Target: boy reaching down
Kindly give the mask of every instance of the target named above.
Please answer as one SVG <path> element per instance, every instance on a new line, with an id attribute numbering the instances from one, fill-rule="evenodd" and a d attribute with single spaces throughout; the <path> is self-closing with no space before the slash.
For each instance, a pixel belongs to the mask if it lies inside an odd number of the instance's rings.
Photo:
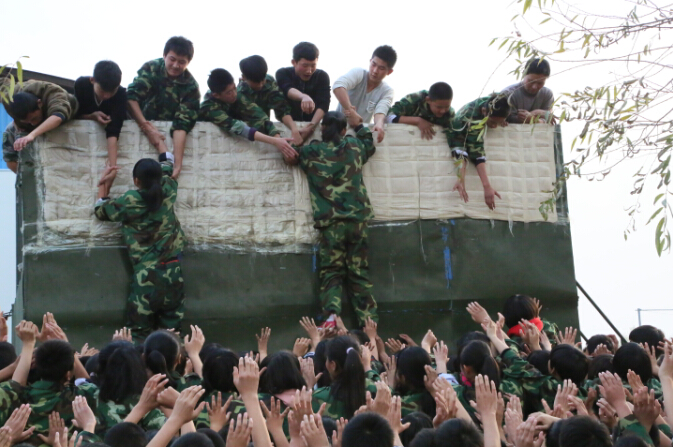
<path id="1" fill-rule="evenodd" d="M 424 90 L 406 96 L 392 106 L 386 121 L 390 123 L 396 123 L 416 125 L 420 129 L 422 138 L 430 140 L 434 138 L 435 132 L 433 125 L 442 126 L 449 142 L 452 135 L 452 123 L 456 113 L 451 106 L 453 95 L 452 89 L 447 83 L 439 82 L 432 85 L 428 91 Z"/>

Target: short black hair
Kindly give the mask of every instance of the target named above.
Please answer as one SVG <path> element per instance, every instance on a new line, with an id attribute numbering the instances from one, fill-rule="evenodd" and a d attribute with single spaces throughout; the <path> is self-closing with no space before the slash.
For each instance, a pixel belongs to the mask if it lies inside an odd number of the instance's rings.
<path id="1" fill-rule="evenodd" d="M 350 447 L 393 447 L 394 443 L 394 433 L 387 420 L 378 414 L 370 412 L 366 412 L 353 417 L 344 429 L 342 437 L 342 445 Z"/>
<path id="2" fill-rule="evenodd" d="M 225 447 L 226 445 L 224 440 L 219 434 L 219 433 L 209 428 L 201 428 L 196 431 L 205 435 L 212 441 L 214 447 Z"/>
<path id="3" fill-rule="evenodd" d="M 589 366 L 587 377 L 588 380 L 593 380 L 598 378 L 598 374 L 602 372 L 607 372 L 614 373 L 613 358 L 613 354 L 602 354 L 593 357 L 590 361 Z"/>
<path id="4" fill-rule="evenodd" d="M 13 96 L 12 101 L 3 101 L 3 104 L 8 114 L 17 120 L 22 120 L 26 118 L 29 113 L 33 112 L 39 108 L 38 102 L 39 98 L 34 94 L 27 92 L 16 92 Z"/>
<path id="5" fill-rule="evenodd" d="M 302 375 L 300 364 L 297 357 L 288 351 L 279 351 L 268 356 L 261 362 L 260 368 L 266 367 L 260 378 L 260 392 L 276 395 L 288 390 L 297 389 L 301 389 L 307 385 Z"/>
<path id="6" fill-rule="evenodd" d="M 388 65 L 388 69 L 392 69 L 396 63 L 397 59 L 397 54 L 395 50 L 391 46 L 387 45 L 383 45 L 376 48 L 372 54 L 372 58 L 377 57 L 383 61 Z"/>
<path id="7" fill-rule="evenodd" d="M 663 331 L 651 325 L 642 325 L 632 330 L 629 335 L 629 341 L 641 344 L 647 343 L 651 349 L 654 346 L 657 350 L 657 355 L 663 354 L 663 349 L 659 345 L 659 343 L 664 341 L 665 337 Z"/>
<path id="8" fill-rule="evenodd" d="M 243 75 L 247 79 L 253 82 L 262 82 L 266 77 L 268 70 L 267 64 L 264 58 L 258 55 L 254 55 L 243 59 L 239 62 L 239 67 Z"/>
<path id="9" fill-rule="evenodd" d="M 453 96 L 453 91 L 450 85 L 444 82 L 437 82 L 430 87 L 429 92 L 429 100 L 452 100 Z"/>
<path id="10" fill-rule="evenodd" d="M 293 47 L 293 60 L 297 62 L 302 59 L 309 61 L 313 61 L 319 58 L 319 51 L 316 45 L 312 43 L 308 42 L 301 42 Z"/>
<path id="11" fill-rule="evenodd" d="M 606 426 L 598 421 L 593 419 L 588 416 L 575 416 L 568 419 L 563 423 L 559 436 L 559 446 L 564 447 L 572 446 L 575 447 L 612 447 L 612 440 L 610 434 Z"/>
<path id="12" fill-rule="evenodd" d="M 409 444 L 404 444 L 404 440 L 403 443 L 404 447 L 435 447 L 435 428 L 424 428 L 417 433 L 409 442 Z M 406 431 L 399 434 L 401 439 Z"/>
<path id="13" fill-rule="evenodd" d="M 637 343 L 629 342 L 621 346 L 616 352 L 612 361 L 615 373 L 623 380 L 626 380 L 628 371 L 631 370 L 639 376 L 643 383 L 647 383 L 652 377 L 652 371 L 650 359 L 644 348 Z"/>
<path id="14" fill-rule="evenodd" d="M 532 58 L 526 62 L 524 73 L 524 76 L 530 74 L 536 74 L 545 76 L 550 77 L 550 66 L 549 62 L 545 59 L 536 58 Z"/>
<path id="15" fill-rule="evenodd" d="M 483 435 L 473 423 L 460 419 L 455 418 L 444 422 L 435 430 L 435 445 L 445 447 L 484 447 L 484 442 Z"/>
<path id="16" fill-rule="evenodd" d="M 98 83 L 105 92 L 112 92 L 119 87 L 121 83 L 122 73 L 121 69 L 115 62 L 107 60 L 97 62 L 94 68 L 93 77 L 96 83 Z"/>
<path id="17" fill-rule="evenodd" d="M 549 375 L 548 363 L 550 359 L 550 351 L 544 350 L 537 350 L 530 353 L 527 358 L 528 363 L 532 365 L 539 371 L 544 375 Z"/>
<path id="18" fill-rule="evenodd" d="M 223 393 L 232 392 L 236 391 L 233 379 L 233 368 L 238 365 L 239 360 L 239 356 L 233 352 L 227 349 L 222 348 L 213 351 L 209 354 L 204 363 L 202 372 L 203 376 L 203 386 L 208 393 L 215 391 L 219 391 Z"/>
<path id="19" fill-rule="evenodd" d="M 404 447 L 408 447 L 419 432 L 424 429 L 433 429 L 433 421 L 427 414 L 420 411 L 414 411 L 402 418 L 402 424 L 410 423 L 409 427 L 399 434 L 401 440 Z"/>
<path id="20" fill-rule="evenodd" d="M 589 361 L 587 356 L 581 351 L 572 345 L 566 344 L 561 344 L 556 346 L 551 350 L 549 363 L 551 368 L 559 375 L 562 380 L 570 379 L 576 385 L 581 386 L 586 378 L 589 366 Z"/>
<path id="21" fill-rule="evenodd" d="M 173 36 L 166 42 L 163 53 L 164 57 L 172 50 L 176 55 L 181 56 L 185 56 L 190 62 L 192 59 L 194 54 L 194 50 L 193 43 L 189 40 L 181 36 Z"/>
<path id="22" fill-rule="evenodd" d="M 105 444 L 111 447 L 145 447 L 148 442 L 145 432 L 139 425 L 128 422 L 122 422 L 111 426 L 106 433 L 104 439 Z"/>
<path id="23" fill-rule="evenodd" d="M 172 442 L 171 447 L 215 447 L 209 436 L 203 433 L 193 432 L 182 435 Z"/>
<path id="24" fill-rule="evenodd" d="M 590 337 L 587 341 L 586 350 L 589 355 L 593 354 L 598 345 L 601 344 L 605 345 L 607 349 L 611 352 L 613 352 L 613 343 L 608 336 L 600 334 Z"/>
<path id="25" fill-rule="evenodd" d="M 487 111 L 487 116 L 496 117 L 505 117 L 509 116 L 510 108 L 507 95 L 503 95 L 495 93 L 489 97 L 486 105 Z M 507 316 L 506 319 L 506 324 L 510 327 L 507 321 Z M 518 322 L 514 324 L 518 324 Z"/>
<path id="26" fill-rule="evenodd" d="M 56 382 L 60 382 L 64 380 L 68 372 L 72 371 L 74 367 L 74 357 L 75 351 L 69 343 L 61 340 L 49 340 L 39 346 L 35 352 L 35 367 L 38 377 L 43 380 Z"/>
<path id="27" fill-rule="evenodd" d="M 220 93 L 224 91 L 228 86 L 234 83 L 234 78 L 226 69 L 218 68 L 211 71 L 207 83 L 210 90 L 214 93 Z"/>
<path id="28" fill-rule="evenodd" d="M 530 296 L 519 294 L 515 294 L 506 299 L 503 309 L 503 315 L 505 318 L 505 323 L 509 329 L 519 324 L 521 319 L 529 320 L 538 317 L 538 308 L 534 301 Z"/>
<path id="29" fill-rule="evenodd" d="M 7 367 L 15 361 L 17 357 L 16 351 L 14 347 L 11 343 L 7 342 L 0 342 L 0 369 Z"/>

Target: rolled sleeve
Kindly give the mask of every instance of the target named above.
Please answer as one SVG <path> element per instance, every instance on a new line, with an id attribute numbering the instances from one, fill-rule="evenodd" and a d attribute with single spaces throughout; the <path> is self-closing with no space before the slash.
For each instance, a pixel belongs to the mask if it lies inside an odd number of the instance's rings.
<path id="1" fill-rule="evenodd" d="M 174 130 L 182 130 L 188 133 L 192 130 L 198 118 L 199 110 L 200 93 L 199 90 L 198 85 L 194 85 L 192 89 L 185 95 L 181 102 L 180 107 L 174 118 L 172 127 L 171 128 L 171 137 Z"/>
<path id="2" fill-rule="evenodd" d="M 387 91 L 378 102 L 376 106 L 374 111 L 374 115 L 378 114 L 382 114 L 387 115 L 393 103 L 394 94 L 394 90 L 392 88 L 388 87 Z"/>
<path id="3" fill-rule="evenodd" d="M 348 91 L 354 88 L 363 80 L 366 72 L 366 70 L 359 68 L 354 68 L 336 80 L 333 86 L 334 90 L 338 88 L 344 88 Z"/>

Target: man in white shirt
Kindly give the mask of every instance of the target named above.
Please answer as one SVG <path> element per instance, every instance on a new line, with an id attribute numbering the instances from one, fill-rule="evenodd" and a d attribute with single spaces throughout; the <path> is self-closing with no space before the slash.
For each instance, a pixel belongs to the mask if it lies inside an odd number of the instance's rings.
<path id="1" fill-rule="evenodd" d="M 394 90 L 387 83 L 383 82 L 384 78 L 392 73 L 398 56 L 392 47 L 385 45 L 377 48 L 374 52 L 370 61 L 369 69 L 355 68 L 351 70 L 336 81 L 333 86 L 333 91 L 340 104 L 336 110 L 345 114 L 348 118 L 350 125 L 356 125 L 361 121 L 369 124 L 374 117 L 374 124 L 373 131 L 378 133 L 378 142 L 382 142 L 385 135 L 384 126 L 385 120 L 389 110 L 393 103 Z"/>

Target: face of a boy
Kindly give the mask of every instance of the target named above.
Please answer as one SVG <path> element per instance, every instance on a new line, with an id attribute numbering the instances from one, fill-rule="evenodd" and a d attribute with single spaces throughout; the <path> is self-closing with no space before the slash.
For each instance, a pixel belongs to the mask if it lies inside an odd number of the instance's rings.
<path id="1" fill-rule="evenodd" d="M 91 82 L 93 83 L 94 92 L 96 97 L 99 101 L 104 101 L 114 97 L 118 90 L 118 87 L 114 89 L 115 90 L 111 92 L 107 92 L 92 78 Z"/>
<path id="2" fill-rule="evenodd" d="M 28 113 L 25 118 L 19 121 L 20 125 L 24 127 L 36 127 L 40 125 L 43 121 L 43 114 L 41 108 L 41 100 L 38 100 L 38 109 L 34 111 Z"/>
<path id="3" fill-rule="evenodd" d="M 254 82 L 248 79 L 244 76 L 241 78 L 249 85 L 252 90 L 256 91 L 260 91 L 263 87 L 265 85 L 266 79 L 261 80 L 263 81 L 258 82 Z"/>
<path id="4" fill-rule="evenodd" d="M 304 81 L 309 81 L 313 74 L 317 68 L 318 59 L 311 61 L 302 58 L 298 61 L 292 60 L 292 64 L 294 67 L 296 75 L 300 77 Z"/>
<path id="5" fill-rule="evenodd" d="M 232 104 L 236 101 L 237 95 L 236 84 L 232 83 L 219 93 L 211 93 L 214 98 L 218 100 L 228 104 Z"/>
<path id="6" fill-rule="evenodd" d="M 452 100 L 431 100 L 426 97 L 426 102 L 427 102 L 431 112 L 438 118 L 443 116 L 450 111 L 451 105 Z"/>
<path id="7" fill-rule="evenodd" d="M 165 64 L 167 73 L 169 77 L 174 78 L 178 77 L 183 74 L 187 67 L 190 61 L 187 56 L 177 55 L 174 51 L 170 50 L 164 57 Z"/>
<path id="8" fill-rule="evenodd" d="M 376 56 L 371 59 L 369 69 L 369 77 L 371 81 L 376 83 L 380 83 L 385 77 L 393 72 L 393 70 L 389 68 L 386 62 Z"/>
<path id="9" fill-rule="evenodd" d="M 544 75 L 538 74 L 529 74 L 523 77 L 523 82 L 524 90 L 531 95 L 535 95 L 543 88 L 548 77 Z"/>

